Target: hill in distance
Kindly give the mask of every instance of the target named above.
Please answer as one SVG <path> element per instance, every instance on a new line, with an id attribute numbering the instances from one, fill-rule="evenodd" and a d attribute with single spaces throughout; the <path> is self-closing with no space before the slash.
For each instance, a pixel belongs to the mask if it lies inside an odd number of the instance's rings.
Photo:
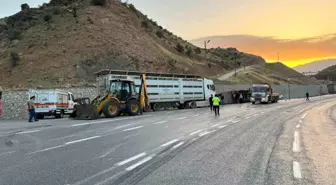
<path id="1" fill-rule="evenodd" d="M 336 64 L 334 65 L 333 65 L 324 69 L 315 75 L 316 78 L 320 80 L 327 80 L 336 82 Z"/>
<path id="2" fill-rule="evenodd" d="M 328 59 L 326 60 L 322 60 L 316 61 L 303 65 L 298 66 L 294 68 L 297 71 L 302 73 L 303 72 L 315 72 L 322 71 L 324 69 L 333 65 L 336 65 L 336 59 Z"/>
<path id="3" fill-rule="evenodd" d="M 0 20 L 0 85 L 5 89 L 21 89 L 37 87 L 44 88 L 90 86 L 95 84 L 95 78 L 92 74 L 97 71 L 103 69 L 133 70 L 137 71 L 175 73 L 184 73 L 195 74 L 207 77 L 212 77 L 223 74 L 233 70 L 237 63 L 244 66 L 257 65 L 264 65 L 265 61 L 261 57 L 241 52 L 234 48 L 219 48 L 203 49 L 193 45 L 163 28 L 138 10 L 131 4 L 122 3 L 118 0 L 52 0 L 48 3 L 38 8 L 31 8 L 26 3 L 21 6 L 22 11 Z"/>

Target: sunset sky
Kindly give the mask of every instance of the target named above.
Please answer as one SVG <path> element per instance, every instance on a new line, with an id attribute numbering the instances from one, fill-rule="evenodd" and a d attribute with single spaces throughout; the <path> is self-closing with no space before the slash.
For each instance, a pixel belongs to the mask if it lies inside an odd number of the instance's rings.
<path id="1" fill-rule="evenodd" d="M 320 36 L 328 35 L 336 33 L 335 15 L 336 4 L 336 0 L 247 0 L 171 0 L 167 1 L 159 0 L 128 0 L 129 3 L 133 3 L 137 8 L 164 27 L 185 39 L 190 40 L 210 36 L 243 35 L 251 35 L 261 37 L 270 37 L 278 43 L 283 39 L 291 39 L 292 45 L 285 44 L 285 50 L 283 47 L 277 48 L 274 45 L 262 46 L 259 50 L 257 46 L 243 48 L 232 45 L 245 52 L 251 52 L 262 56 L 268 61 L 274 61 L 277 50 L 281 50 L 281 61 L 292 67 L 300 63 L 304 63 L 319 59 L 328 58 L 336 58 L 336 54 L 334 54 L 336 42 L 334 39 L 327 42 L 328 46 L 321 46 L 321 42 L 313 46 L 309 43 L 317 37 L 318 39 L 325 38 Z M 8 16 L 20 10 L 20 5 L 25 2 L 35 7 L 48 0 L 15 0 L 1 2 L 0 11 L 0 17 Z M 325 52 L 319 50 L 327 48 L 333 52 Z M 274 52 L 268 49 L 274 47 Z M 301 39 L 308 38 L 309 42 Z M 300 42 L 294 42 L 297 38 Z M 268 51 L 262 50 L 266 47 Z"/>

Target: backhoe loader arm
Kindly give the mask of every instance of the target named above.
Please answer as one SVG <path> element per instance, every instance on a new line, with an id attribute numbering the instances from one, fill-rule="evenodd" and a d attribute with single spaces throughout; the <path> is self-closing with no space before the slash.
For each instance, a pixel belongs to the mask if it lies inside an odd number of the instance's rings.
<path id="1" fill-rule="evenodd" d="M 141 74 L 140 78 L 141 80 L 141 84 L 139 90 L 139 98 L 141 109 L 142 111 L 147 112 L 150 110 L 150 106 L 149 101 L 147 87 L 146 80 L 146 76 L 145 74 Z"/>

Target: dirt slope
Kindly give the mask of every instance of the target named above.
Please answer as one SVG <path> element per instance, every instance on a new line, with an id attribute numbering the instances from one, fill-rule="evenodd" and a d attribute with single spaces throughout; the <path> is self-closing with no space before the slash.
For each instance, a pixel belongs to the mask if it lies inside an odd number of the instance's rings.
<path id="1" fill-rule="evenodd" d="M 282 84 L 288 84 L 288 79 L 291 84 L 318 84 L 318 81 L 314 78 L 305 76 L 302 74 L 288 67 L 281 63 L 277 62 L 278 63 L 269 63 L 261 65 L 253 65 L 238 73 L 236 77 L 232 77 L 225 81 L 228 83 L 243 83 L 241 84 L 250 83 L 269 83 L 278 85 Z"/>
<path id="2" fill-rule="evenodd" d="M 190 73 L 206 76 L 210 76 L 224 73 L 234 67 L 234 59 L 241 60 L 245 65 L 249 65 L 266 62 L 260 57 L 243 53 L 231 48 L 227 49 L 215 49 L 205 50 L 194 46 L 169 32 L 130 5 L 123 4 L 118 1 L 108 0 L 106 5 L 100 6 L 93 6 L 91 0 L 52 0 L 49 4 L 45 4 L 39 8 L 23 7 L 21 12 L 7 18 L 0 20 L 0 86 L 12 89 L 31 87 L 85 86 L 94 83 L 93 72 L 105 68 L 159 72 Z"/>

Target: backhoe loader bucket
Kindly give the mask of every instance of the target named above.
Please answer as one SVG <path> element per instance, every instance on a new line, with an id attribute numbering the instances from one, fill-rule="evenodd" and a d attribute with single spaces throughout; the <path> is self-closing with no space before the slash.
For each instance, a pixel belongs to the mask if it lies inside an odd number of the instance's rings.
<path id="1" fill-rule="evenodd" d="M 99 119 L 100 115 L 97 109 L 96 105 L 91 104 L 88 102 L 90 102 L 89 98 L 82 98 L 80 99 L 76 99 L 75 102 L 77 103 L 74 107 L 74 112 L 72 113 L 70 117 L 71 117 L 78 120 L 88 120 Z"/>

